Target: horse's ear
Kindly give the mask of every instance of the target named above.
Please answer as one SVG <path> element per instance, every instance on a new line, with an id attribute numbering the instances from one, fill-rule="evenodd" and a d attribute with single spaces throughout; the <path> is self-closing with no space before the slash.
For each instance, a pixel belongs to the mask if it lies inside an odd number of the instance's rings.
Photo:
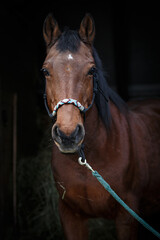
<path id="1" fill-rule="evenodd" d="M 54 44 L 56 40 L 57 40 L 61 33 L 61 31 L 60 30 L 57 22 L 52 15 L 53 14 L 49 14 L 46 18 L 43 25 L 43 36 L 46 43 L 47 48 Z"/>
<path id="2" fill-rule="evenodd" d="M 83 19 L 80 25 L 79 33 L 80 37 L 82 40 L 83 41 L 87 43 L 92 44 L 95 36 L 95 26 L 94 21 L 91 15 L 87 13 Z"/>

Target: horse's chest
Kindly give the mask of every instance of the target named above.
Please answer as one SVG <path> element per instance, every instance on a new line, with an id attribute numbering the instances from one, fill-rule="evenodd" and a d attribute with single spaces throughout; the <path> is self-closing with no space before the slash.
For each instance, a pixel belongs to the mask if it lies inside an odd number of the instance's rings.
<path id="1" fill-rule="evenodd" d="M 108 192 L 104 189 L 96 179 L 90 174 L 90 175 L 83 179 L 78 178 L 73 180 L 71 177 L 67 179 L 67 181 L 64 180 L 60 181 L 56 181 L 58 191 L 61 199 L 67 203 L 75 212 L 82 212 L 87 215 L 91 217 L 103 217 L 107 216 L 112 218 L 114 213 L 115 206 L 115 202 Z"/>

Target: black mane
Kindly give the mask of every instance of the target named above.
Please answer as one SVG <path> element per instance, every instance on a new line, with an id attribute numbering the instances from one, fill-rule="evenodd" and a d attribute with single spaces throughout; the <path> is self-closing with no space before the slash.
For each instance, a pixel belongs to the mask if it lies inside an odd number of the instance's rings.
<path id="1" fill-rule="evenodd" d="M 107 129 L 109 129 L 111 120 L 111 116 L 108 101 L 106 101 L 106 99 L 110 100 L 116 105 L 118 109 L 122 112 L 126 109 L 126 105 L 125 103 L 116 92 L 113 91 L 109 86 L 104 75 L 102 64 L 97 52 L 93 46 L 92 48 L 93 52 L 93 56 L 95 61 L 97 72 L 98 86 L 98 90 L 96 94 L 95 101 L 97 107 L 100 115 Z M 65 30 L 61 35 L 57 42 L 57 44 L 56 48 L 61 52 L 70 51 L 70 52 L 74 52 L 78 51 L 80 44 L 81 40 L 77 31 L 72 30 L 68 29 L 65 29 Z M 104 98 L 103 94 L 104 95 L 106 96 Z"/>
<path id="2" fill-rule="evenodd" d="M 95 102 L 98 109 L 100 115 L 102 119 L 105 124 L 106 128 L 109 129 L 111 120 L 111 116 L 108 102 L 110 100 L 114 103 L 121 112 L 126 112 L 126 108 L 127 108 L 126 104 L 120 96 L 114 91 L 110 88 L 108 84 L 104 75 L 102 64 L 97 52 L 93 46 L 93 55 L 95 62 L 98 76 L 98 82 L 99 90 L 96 95 Z M 105 97 L 105 99 L 103 95 L 104 93 Z M 103 94 L 102 95 L 101 90 L 103 93 Z M 107 102 L 106 100 L 107 98 L 108 100 Z"/>

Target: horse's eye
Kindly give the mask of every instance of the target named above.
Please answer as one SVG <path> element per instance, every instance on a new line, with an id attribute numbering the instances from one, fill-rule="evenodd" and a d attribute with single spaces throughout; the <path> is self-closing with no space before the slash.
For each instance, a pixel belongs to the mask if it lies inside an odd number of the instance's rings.
<path id="1" fill-rule="evenodd" d="M 97 68 L 93 67 L 88 71 L 88 75 L 93 75 L 95 73 L 96 69 Z"/>
<path id="2" fill-rule="evenodd" d="M 50 74 L 48 70 L 44 68 L 41 70 L 43 74 L 45 77 L 50 76 Z"/>

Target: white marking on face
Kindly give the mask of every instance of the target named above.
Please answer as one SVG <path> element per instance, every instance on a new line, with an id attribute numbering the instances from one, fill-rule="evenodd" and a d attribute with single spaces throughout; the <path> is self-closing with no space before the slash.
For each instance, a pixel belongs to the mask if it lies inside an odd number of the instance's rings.
<path id="1" fill-rule="evenodd" d="M 72 54 L 68 54 L 68 58 L 67 56 L 68 60 L 73 59 L 73 58 Z"/>

